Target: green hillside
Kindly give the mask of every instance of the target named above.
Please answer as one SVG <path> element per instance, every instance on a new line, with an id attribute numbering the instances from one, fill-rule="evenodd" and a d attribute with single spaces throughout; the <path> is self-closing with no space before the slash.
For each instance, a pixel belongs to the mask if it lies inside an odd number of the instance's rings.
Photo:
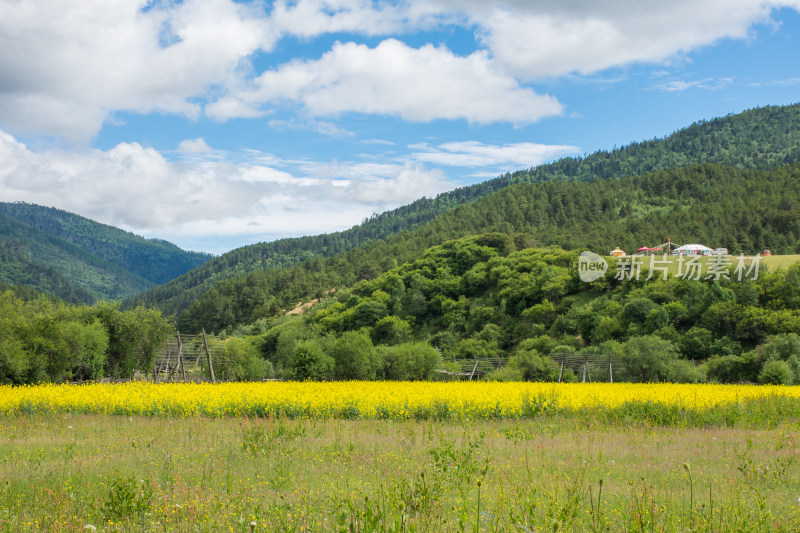
<path id="1" fill-rule="evenodd" d="M 200 265 L 212 257 L 210 254 L 184 251 L 173 244 L 163 240 L 143 238 L 132 233 L 58 209 L 19 202 L 15 203 L 0 203 L 0 212 L 21 222 L 30 227 L 60 238 L 80 247 L 90 253 L 156 285 L 167 282 Z"/>
<path id="2" fill-rule="evenodd" d="M 35 294 L 47 294 L 70 302 L 86 304 L 92 302 L 94 298 L 87 290 L 74 285 L 58 272 L 52 269 L 39 264 L 29 259 L 29 253 L 22 243 L 5 241 L 0 244 L 0 279 L 9 281 L 11 284 L 0 282 L 0 291 L 12 290 L 16 293 L 29 299 Z"/>
<path id="3" fill-rule="evenodd" d="M 554 245 L 567 249 L 587 249 L 606 253 L 617 245 L 632 251 L 645 244 L 660 244 L 670 238 L 677 243 L 701 242 L 728 248 L 731 253 L 754 253 L 767 248 L 776 253 L 797 253 L 800 246 L 800 164 L 766 171 L 738 170 L 718 165 L 700 166 L 656 172 L 642 176 L 586 182 L 555 181 L 538 184 L 521 183 L 452 210 L 413 231 L 374 241 L 330 258 L 315 258 L 289 268 L 256 271 L 219 282 L 179 316 L 178 324 L 181 331 L 232 329 L 293 307 L 298 302 L 321 296 L 332 289 L 350 287 L 360 280 L 372 278 L 406 262 L 416 260 L 425 249 L 449 240 L 489 231 L 507 234 L 518 248 Z"/>
<path id="4" fill-rule="evenodd" d="M 360 225 L 345 231 L 317 236 L 282 240 L 243 247 L 218 257 L 172 281 L 142 294 L 135 302 L 156 305 L 167 313 L 180 313 L 218 282 L 254 271 L 291 266 L 313 258 L 329 257 L 376 239 L 385 239 L 392 235 L 417 228 L 459 205 L 465 204 L 519 182 L 541 183 L 555 180 L 588 181 L 634 175 L 703 163 L 718 163 L 737 168 L 767 169 L 800 161 L 800 103 L 795 105 L 757 108 L 739 114 L 697 123 L 664 138 L 637 143 L 609 151 L 602 151 L 580 158 L 565 158 L 553 163 L 501 176 L 493 180 L 441 194 L 432 199 L 423 198 L 409 205 L 374 216 Z"/>
<path id="5" fill-rule="evenodd" d="M 556 162 L 514 174 L 514 181 L 540 182 L 556 179 L 586 181 L 631 175 L 638 175 L 654 171 L 693 165 L 699 163 L 717 163 L 736 168 L 767 169 L 783 165 L 800 162 L 800 104 L 785 106 L 770 106 L 748 110 L 738 114 L 695 123 L 664 138 L 632 143 L 626 146 L 609 151 L 600 151 L 584 158 L 564 158 Z"/>
<path id="6" fill-rule="evenodd" d="M 254 373 L 269 371 L 288 379 L 432 379 L 439 367 L 454 372 L 469 372 L 479 360 L 491 379 L 555 381 L 559 376 L 558 360 L 592 355 L 615 362 L 615 380 L 691 382 L 714 380 L 796 384 L 800 379 L 800 264 L 773 273 L 763 269 L 738 276 L 734 269 L 716 272 L 707 267 L 697 276 L 639 279 L 619 276 L 614 259 L 604 277 L 587 284 L 579 279 L 577 266 L 578 254 L 557 247 L 520 249 L 516 239 L 503 233 L 487 233 L 446 242 L 420 252 L 415 260 L 323 298 L 300 315 L 276 315 L 239 330 L 230 344 L 255 362 L 267 360 L 267 367 L 250 364 Z M 491 362 L 509 362 L 498 371 Z M 565 379 L 577 379 L 568 368 Z M 607 379 L 604 369 L 594 379 Z"/>
<path id="7" fill-rule="evenodd" d="M 10 285 L 25 287 L 75 303 L 90 303 L 98 299 L 115 300 L 130 297 L 154 286 L 155 282 L 127 269 L 129 267 L 159 280 L 173 273 L 177 274 L 201 263 L 207 255 L 184 252 L 170 244 L 159 241 L 149 241 L 120 230 L 63 211 L 26 204 L 0 203 L 0 282 Z M 171 264 L 172 257 L 182 270 Z M 148 261 L 152 262 L 151 267 L 143 264 Z M 156 268 L 160 262 L 163 268 Z"/>

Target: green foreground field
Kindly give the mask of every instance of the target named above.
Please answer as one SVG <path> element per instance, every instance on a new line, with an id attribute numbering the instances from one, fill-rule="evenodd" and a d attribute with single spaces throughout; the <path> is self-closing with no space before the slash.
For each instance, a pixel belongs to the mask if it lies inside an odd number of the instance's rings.
<path id="1" fill-rule="evenodd" d="M 619 424 L 558 416 L 509 421 L 404 421 L 159 418 L 90 415 L 12 416 L 0 419 L 0 531 L 544 531 L 800 531 L 800 434 L 797 420 L 785 420 L 772 427 L 680 428 L 638 424 Z"/>

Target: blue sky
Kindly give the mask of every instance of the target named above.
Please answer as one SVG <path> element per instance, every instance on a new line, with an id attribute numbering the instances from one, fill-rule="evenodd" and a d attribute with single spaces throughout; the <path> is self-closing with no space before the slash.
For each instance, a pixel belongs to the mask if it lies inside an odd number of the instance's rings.
<path id="1" fill-rule="evenodd" d="M 427 196 L 570 155 L 580 155 L 670 133 L 693 122 L 754 107 L 800 102 L 800 0 L 768 2 L 753 0 L 598 1 L 465 0 L 233 2 L 229 0 L 144 1 L 116 0 L 30 0 L 0 3 L 0 199 L 54 206 L 146 236 L 167 239 L 184 248 L 219 253 L 254 242 L 344 229 L 375 213 Z"/>

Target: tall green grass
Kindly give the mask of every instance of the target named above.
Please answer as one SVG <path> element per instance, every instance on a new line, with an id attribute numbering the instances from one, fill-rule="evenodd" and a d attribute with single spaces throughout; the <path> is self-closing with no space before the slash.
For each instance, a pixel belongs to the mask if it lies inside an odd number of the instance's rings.
<path id="1" fill-rule="evenodd" d="M 383 420 L 129 417 L 90 415 L 17 415 L 0 419 L 0 531 L 357 531 L 800 531 L 800 439 L 796 406 L 762 400 L 722 413 L 697 416 L 649 405 L 622 406 L 611 411 L 584 411 L 578 414 L 542 413 L 527 419 L 490 421 Z"/>

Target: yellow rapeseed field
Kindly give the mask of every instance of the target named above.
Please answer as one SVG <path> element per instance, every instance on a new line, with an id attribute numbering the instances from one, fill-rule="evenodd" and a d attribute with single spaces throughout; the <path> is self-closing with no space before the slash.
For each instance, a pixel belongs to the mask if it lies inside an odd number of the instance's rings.
<path id="1" fill-rule="evenodd" d="M 800 399 L 800 387 L 739 385 L 615 384 L 602 383 L 586 384 L 456 382 L 292 382 L 193 384 L 155 384 L 143 382 L 120 384 L 0 386 L 0 414 L 34 413 L 80 413 L 171 416 L 284 416 L 318 418 L 406 419 L 413 418 L 520 418 L 551 410 L 568 411 L 597 408 L 613 408 L 629 404 L 645 403 L 676 407 L 689 411 L 701 411 L 766 397 L 783 396 Z"/>

